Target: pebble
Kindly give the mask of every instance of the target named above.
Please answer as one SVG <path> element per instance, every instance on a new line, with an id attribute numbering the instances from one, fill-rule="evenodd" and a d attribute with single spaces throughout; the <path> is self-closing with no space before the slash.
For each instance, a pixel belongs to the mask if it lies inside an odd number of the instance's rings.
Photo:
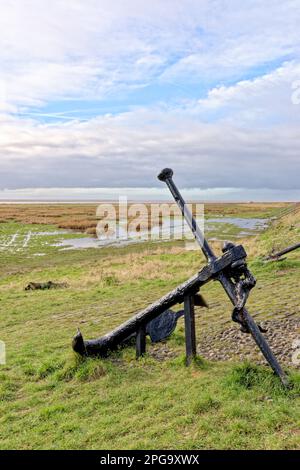
<path id="1" fill-rule="evenodd" d="M 197 353 L 204 358 L 215 361 L 234 360 L 250 360 L 258 364 L 266 364 L 266 361 L 262 357 L 251 336 L 241 333 L 238 325 L 234 324 L 229 327 L 221 331 L 198 337 Z M 300 343 L 300 318 L 290 316 L 287 318 L 265 320 L 262 325 L 269 330 L 264 335 L 274 353 L 279 359 L 281 363 L 285 365 L 300 368 L 300 365 L 292 364 L 292 355 L 295 350 L 293 344 L 298 339 Z M 184 351 L 172 350 L 166 342 L 149 347 L 149 354 L 159 360 L 176 357 Z"/>

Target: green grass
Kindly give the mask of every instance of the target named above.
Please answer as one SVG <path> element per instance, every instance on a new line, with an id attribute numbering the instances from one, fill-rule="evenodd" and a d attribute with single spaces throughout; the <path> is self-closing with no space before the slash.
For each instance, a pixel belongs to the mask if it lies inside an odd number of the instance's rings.
<path id="1" fill-rule="evenodd" d="M 205 364 L 197 364 L 185 369 L 182 357 L 163 362 L 157 362 L 148 357 L 136 362 L 133 351 L 127 351 L 124 357 L 116 356 L 109 360 L 88 360 L 80 362 L 73 358 L 42 363 L 39 368 L 28 369 L 22 361 L 12 377 L 8 379 L 4 371 L 1 376 L 1 448 L 25 448 L 29 449 L 60 448 L 89 449 L 122 448 L 211 449 L 296 448 L 299 442 L 296 396 L 299 391 L 299 377 L 294 380 L 295 388 L 289 392 L 283 391 L 277 380 L 267 369 L 251 367 L 247 364 L 236 366 Z"/>
<path id="2" fill-rule="evenodd" d="M 166 346 L 175 354 L 160 361 L 153 357 L 153 346 L 148 343 L 146 357 L 136 361 L 134 348 L 123 349 L 105 360 L 95 359 L 82 360 L 74 355 L 71 349 L 71 339 L 78 326 L 86 338 L 104 334 L 128 318 L 134 313 L 196 272 L 205 262 L 198 253 L 185 251 L 181 242 L 159 244 L 146 243 L 117 249 L 59 251 L 49 245 L 43 247 L 45 256 L 36 257 L 24 250 L 12 253 L 1 252 L 0 285 L 0 339 L 6 342 L 7 364 L 0 367 L 0 449 L 228 449 L 294 449 L 299 447 L 300 389 L 300 374 L 295 370 L 290 370 L 292 389 L 285 391 L 269 369 L 252 363 L 209 362 L 200 358 L 187 369 L 184 364 L 184 332 L 182 319 Z M 285 262 L 264 264 L 261 255 L 277 236 L 278 229 L 270 228 L 256 241 L 262 252 L 250 258 L 250 266 L 258 280 L 258 288 L 249 298 L 249 308 L 261 315 L 279 310 L 283 301 L 289 312 L 299 308 L 299 298 L 300 262 L 298 253 L 291 254 Z M 230 318 L 231 307 L 219 285 L 211 282 L 202 291 L 211 306 L 209 311 L 197 309 L 197 338 L 220 326 Z M 69 288 L 60 290 L 25 292 L 24 287 L 29 281 L 47 281 L 68 282 Z M 2 237 L 9 234 L 17 227 L 10 224 L 0 224 Z M 287 242 L 297 236 L 298 220 L 289 232 Z M 40 250 L 42 241 L 37 239 L 36 250 Z M 245 245 L 251 252 L 253 240 Z M 19 223 L 18 230 L 29 230 Z M 29 226 L 31 230 L 39 231 L 40 227 Z"/>

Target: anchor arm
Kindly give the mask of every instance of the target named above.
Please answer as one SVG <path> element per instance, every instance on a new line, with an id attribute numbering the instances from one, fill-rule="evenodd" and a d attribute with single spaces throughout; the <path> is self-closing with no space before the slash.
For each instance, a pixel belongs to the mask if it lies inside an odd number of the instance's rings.
<path id="1" fill-rule="evenodd" d="M 288 380 L 276 358 L 252 317 L 244 306 L 248 296 L 249 292 L 242 299 L 238 297 L 235 284 L 232 279 L 235 271 L 238 275 L 238 267 L 233 264 L 230 272 L 225 269 L 215 275 L 214 279 L 218 280 L 221 284 L 234 307 L 239 309 L 239 321 L 246 330 L 250 332 L 254 340 L 264 356 L 273 370 L 279 377 L 284 386 L 288 386 Z M 210 264 L 216 257 L 196 222 L 173 180 L 173 169 L 166 168 L 159 173 L 158 179 L 166 183 L 185 219 L 192 231 L 201 249 Z M 244 269 L 248 268 L 244 260 Z M 226 251 L 231 251 L 231 247 Z"/>

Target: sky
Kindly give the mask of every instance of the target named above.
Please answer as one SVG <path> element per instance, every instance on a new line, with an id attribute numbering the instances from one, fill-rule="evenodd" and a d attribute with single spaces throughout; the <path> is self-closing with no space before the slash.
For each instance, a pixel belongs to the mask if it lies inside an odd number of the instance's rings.
<path id="1" fill-rule="evenodd" d="M 277 200 L 300 200 L 300 146 L 300 0 L 250 0 L 154 0 L 148 1 L 132 0 L 0 0 L 0 199 L 24 197 L 93 197 L 96 188 L 120 188 L 132 188 L 131 193 L 142 188 L 147 195 L 161 186 L 156 177 L 163 167 L 173 167 L 177 184 L 206 199 Z"/>

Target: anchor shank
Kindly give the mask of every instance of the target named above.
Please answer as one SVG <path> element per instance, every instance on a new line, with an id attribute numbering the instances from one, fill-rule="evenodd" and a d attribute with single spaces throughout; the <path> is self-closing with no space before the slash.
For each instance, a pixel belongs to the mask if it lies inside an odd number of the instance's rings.
<path id="1" fill-rule="evenodd" d="M 210 262 L 217 258 L 206 240 L 202 232 L 197 224 L 195 219 L 192 214 L 188 206 L 185 202 L 181 195 L 172 178 L 173 172 L 171 169 L 165 169 L 158 175 L 158 179 L 166 183 L 179 208 L 187 223 L 195 237 L 202 251 L 206 258 Z"/>
<path id="2" fill-rule="evenodd" d="M 283 385 L 286 386 L 288 385 L 288 381 L 286 376 L 280 365 L 268 344 L 258 327 L 246 308 L 243 308 L 242 313 L 243 321 L 247 326 L 254 340 L 261 351 L 263 355 L 273 370 L 279 377 Z M 220 282 L 233 305 L 235 305 L 237 300 L 234 285 L 232 281 L 223 273 L 219 273 L 216 279 Z"/>
<path id="3" fill-rule="evenodd" d="M 166 168 L 158 175 L 158 179 L 166 183 L 170 191 L 193 233 L 201 249 L 210 264 L 216 259 L 216 257 L 195 220 L 181 195 L 172 178 L 173 176 L 173 169 Z M 255 322 L 244 306 L 241 311 L 242 320 L 256 343 L 273 370 L 279 377 L 283 385 L 287 387 L 288 380 L 280 365 L 271 350 L 267 342 L 264 338 Z M 238 303 L 238 300 L 235 285 L 232 280 L 230 275 L 224 271 L 221 271 L 213 277 L 220 282 L 230 300 L 235 307 Z"/>

